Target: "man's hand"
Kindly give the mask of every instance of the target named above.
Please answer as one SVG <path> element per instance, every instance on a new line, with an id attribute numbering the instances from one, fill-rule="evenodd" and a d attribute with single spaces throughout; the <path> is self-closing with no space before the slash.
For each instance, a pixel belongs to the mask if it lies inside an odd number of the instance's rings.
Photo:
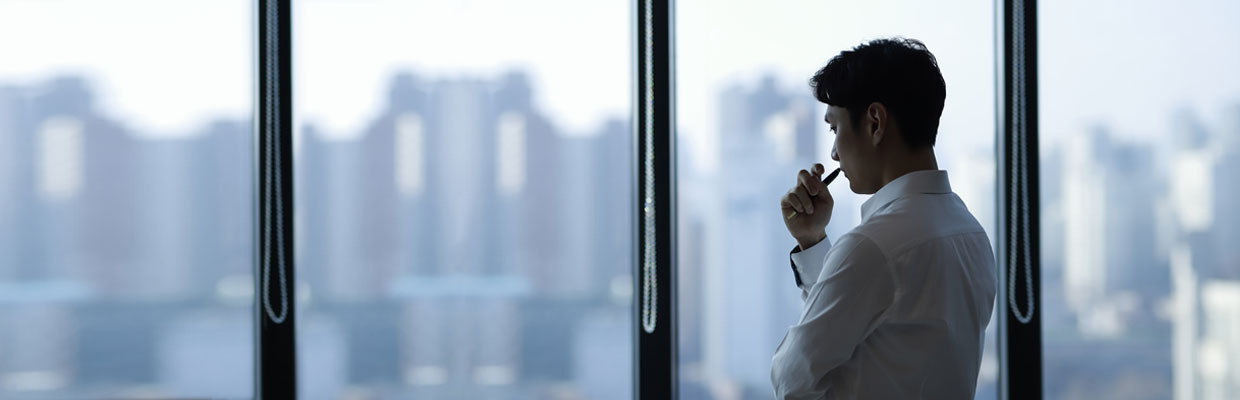
<path id="1" fill-rule="evenodd" d="M 826 185 L 822 181 L 822 176 L 825 172 L 825 167 L 820 163 L 815 165 L 809 170 L 802 170 L 798 173 L 797 184 L 781 198 L 781 205 L 782 215 L 786 226 L 791 235 L 796 239 L 802 250 L 806 249 L 818 243 L 826 237 L 825 228 L 829 223 L 834 205 L 834 201 Z"/>

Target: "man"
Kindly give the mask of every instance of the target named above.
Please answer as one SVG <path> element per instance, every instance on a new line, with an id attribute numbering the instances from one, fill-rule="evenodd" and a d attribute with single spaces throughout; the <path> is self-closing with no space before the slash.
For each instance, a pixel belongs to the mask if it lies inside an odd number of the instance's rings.
<path id="1" fill-rule="evenodd" d="M 786 227 L 799 244 L 791 253 L 792 269 L 805 306 L 799 322 L 790 327 L 773 358 L 772 381 L 778 399 L 973 399 L 984 342 L 983 332 L 990 319 L 996 291 L 995 260 L 985 231 L 950 187 L 946 171 L 939 170 L 933 148 L 945 97 L 945 84 L 935 58 L 919 40 L 892 38 L 871 41 L 836 56 L 810 80 L 818 100 L 828 105 L 825 120 L 836 137 L 831 159 L 838 161 L 853 193 L 873 195 L 861 206 L 861 224 L 832 243 L 825 233 L 833 210 L 833 199 L 821 176 L 827 170 L 821 163 L 799 173 L 796 186 L 780 199 Z"/>

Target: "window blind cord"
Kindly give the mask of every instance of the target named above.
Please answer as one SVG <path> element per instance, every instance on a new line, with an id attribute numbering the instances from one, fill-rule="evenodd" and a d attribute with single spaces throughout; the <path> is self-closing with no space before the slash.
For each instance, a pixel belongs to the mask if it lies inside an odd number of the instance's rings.
<path id="1" fill-rule="evenodd" d="M 1032 265 L 1029 242 L 1029 206 L 1026 136 L 1026 116 L 1024 104 L 1026 87 L 1025 76 L 1025 53 L 1023 1 L 1015 0 L 1013 6 L 1016 11 L 1014 18 L 1014 58 L 1015 90 L 1013 102 L 1016 106 L 1012 138 L 1014 155 L 1018 162 L 1017 168 L 1011 168 L 1011 200 L 1011 224 L 1009 224 L 1009 246 L 1008 301 L 1013 314 L 1020 323 L 1027 324 L 1032 320 L 1035 309 L 1033 294 Z M 1022 313 L 1017 304 L 1015 289 L 1018 255 L 1022 255 L 1026 288 L 1025 299 L 1027 312 Z M 1017 247 L 1018 237 L 1023 247 Z"/>
<path id="2" fill-rule="evenodd" d="M 267 30 L 265 40 L 268 51 L 266 59 L 269 76 L 265 83 L 268 95 L 266 100 L 267 116 L 265 127 L 267 137 L 266 160 L 264 167 L 266 177 L 264 211 L 263 237 L 264 243 L 269 243 L 272 236 L 271 228 L 273 219 L 276 226 L 275 239 L 275 246 L 278 252 L 278 265 L 280 301 L 280 312 L 275 312 L 271 303 L 269 286 L 271 265 L 271 250 L 269 245 L 262 253 L 262 300 L 267 317 L 275 324 L 282 324 L 287 316 L 288 304 L 283 231 L 282 186 L 282 178 L 280 173 L 275 172 L 275 166 L 280 154 L 278 133 L 280 127 L 277 115 L 279 108 L 279 94 L 276 93 L 279 77 L 277 2 L 269 1 L 267 9 Z M 273 189 L 275 197 L 275 215 L 271 214 Z"/>
<path id="3" fill-rule="evenodd" d="M 652 2 L 645 2 L 645 52 L 644 56 L 645 76 L 645 89 L 644 110 L 646 123 L 644 127 L 645 148 L 644 163 L 644 188 L 643 211 L 644 225 L 643 240 L 642 309 L 642 328 L 648 334 L 655 332 L 657 317 L 657 285 L 655 243 L 656 232 L 655 227 L 654 169 L 653 132 L 654 111 L 653 96 L 654 83 L 653 60 L 653 39 Z"/>

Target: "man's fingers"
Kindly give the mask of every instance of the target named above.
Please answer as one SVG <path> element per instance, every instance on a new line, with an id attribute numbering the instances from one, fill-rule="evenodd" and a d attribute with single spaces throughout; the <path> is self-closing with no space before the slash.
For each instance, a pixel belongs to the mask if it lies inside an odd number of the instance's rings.
<path id="1" fill-rule="evenodd" d="M 824 188 L 820 190 L 819 194 L 813 198 L 815 203 L 818 208 L 827 207 L 833 207 L 834 203 L 834 200 L 828 188 L 827 189 L 824 184 Z"/>
<path id="2" fill-rule="evenodd" d="M 813 214 L 814 212 L 813 202 L 810 195 L 805 187 L 799 184 L 794 190 L 793 193 L 796 198 L 800 203 L 802 207 L 802 212 Z"/>
<path id="3" fill-rule="evenodd" d="M 815 188 L 813 191 L 815 196 L 821 195 L 823 192 L 827 191 L 827 185 L 823 181 L 823 176 L 826 171 L 826 167 L 820 163 L 816 163 L 812 168 L 814 177 L 813 182 L 813 187 Z"/>
<path id="4" fill-rule="evenodd" d="M 822 182 L 821 174 L 810 174 L 803 170 L 801 174 L 798 175 L 798 185 L 804 187 L 809 195 L 814 196 L 819 196 L 827 189 L 827 185 Z"/>
<path id="5" fill-rule="evenodd" d="M 790 209 L 796 212 L 803 212 L 803 208 L 799 200 L 795 197 L 794 191 L 790 190 L 787 194 L 784 195 L 781 201 L 781 208 Z"/>
<path id="6" fill-rule="evenodd" d="M 802 187 L 806 190 L 808 195 L 813 196 L 817 195 L 819 190 L 819 185 L 815 185 L 815 183 L 820 183 L 817 177 L 805 170 L 801 170 L 798 174 L 798 187 Z"/>
<path id="7" fill-rule="evenodd" d="M 808 171 L 803 169 L 798 172 L 797 176 L 797 180 L 798 184 L 802 184 L 806 181 L 813 178 L 813 175 Z"/>
<path id="8" fill-rule="evenodd" d="M 799 212 L 810 214 L 814 212 L 815 197 L 820 195 L 826 191 L 827 187 L 821 180 L 826 169 L 823 164 L 817 163 L 808 170 L 799 170 L 797 178 L 797 184 L 784 198 L 783 202 L 787 207 Z M 823 199 L 816 199 L 820 201 Z"/>

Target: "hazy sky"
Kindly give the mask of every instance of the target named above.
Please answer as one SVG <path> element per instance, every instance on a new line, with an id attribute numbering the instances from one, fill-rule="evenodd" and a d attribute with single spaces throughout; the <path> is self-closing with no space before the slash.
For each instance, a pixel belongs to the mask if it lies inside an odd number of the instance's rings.
<path id="1" fill-rule="evenodd" d="M 570 132 L 588 132 L 606 116 L 627 114 L 631 100 L 630 1 L 557 0 L 489 1 L 295 0 L 295 102 L 298 120 L 314 120 L 335 136 L 355 134 L 378 112 L 392 72 L 410 69 L 431 77 L 493 77 L 514 67 L 528 70 L 535 81 L 536 101 Z M 182 134 L 218 116 L 246 116 L 252 100 L 252 3 L 248 0 L 172 1 L 164 0 L 0 0 L 0 84 L 32 84 L 58 74 L 77 73 L 92 78 L 105 111 L 152 135 Z M 804 84 L 809 75 L 838 51 L 877 36 L 902 35 L 923 39 L 938 57 L 949 87 L 941 133 L 945 146 L 964 149 L 990 146 L 994 122 L 993 6 L 990 0 L 908 1 L 805 1 L 679 0 L 677 12 L 678 109 L 685 143 L 694 148 L 710 148 L 718 93 L 728 82 L 754 82 L 761 73 L 774 72 L 785 87 L 810 95 Z M 1094 122 L 1108 123 L 1120 134 L 1139 136 L 1163 133 L 1172 109 L 1188 105 L 1214 121 L 1225 103 L 1240 100 L 1240 51 L 1234 50 L 1234 39 L 1239 37 L 1240 2 L 1220 0 L 1166 1 L 1045 1 L 1040 2 L 1043 133 L 1050 137 L 1071 134 Z"/>

